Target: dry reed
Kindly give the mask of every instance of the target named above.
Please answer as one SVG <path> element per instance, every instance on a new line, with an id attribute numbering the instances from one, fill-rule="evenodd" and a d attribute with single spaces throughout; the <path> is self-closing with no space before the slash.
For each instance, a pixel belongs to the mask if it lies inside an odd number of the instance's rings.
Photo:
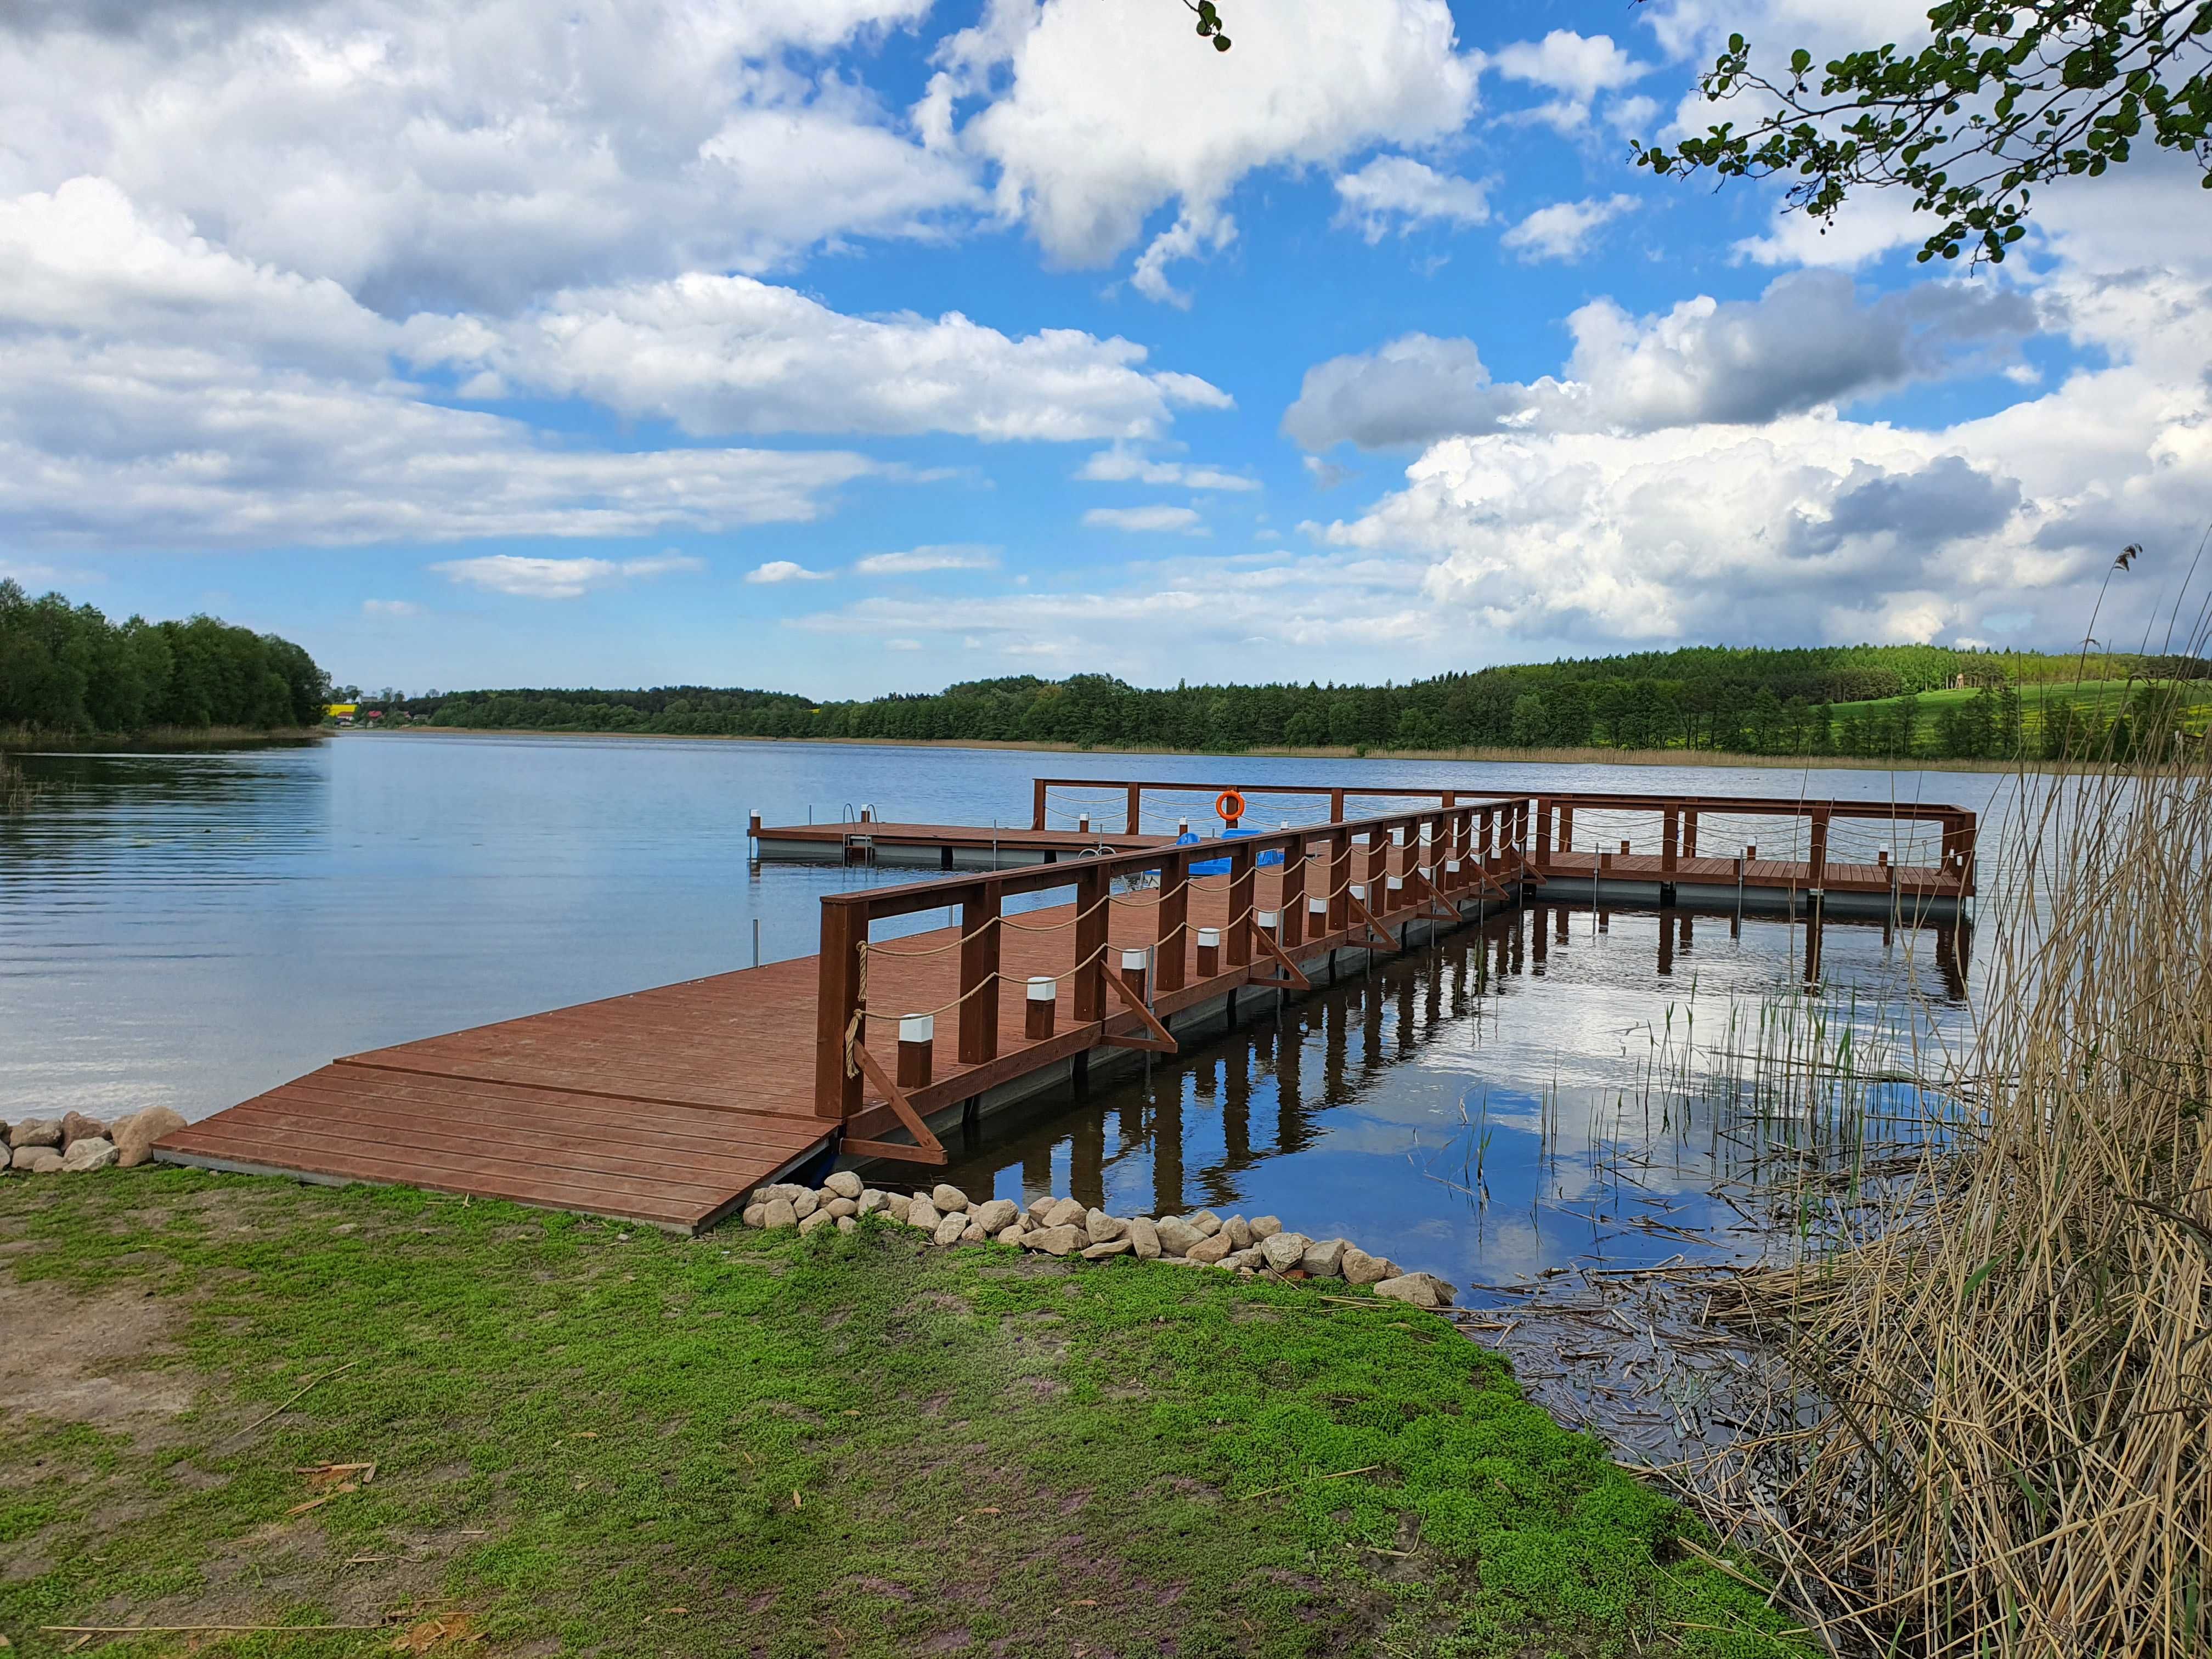
<path id="1" fill-rule="evenodd" d="M 27 811 L 44 791 L 44 786 L 31 781 L 21 767 L 4 753 L 0 753 L 0 814 L 15 814 Z"/>
<path id="2" fill-rule="evenodd" d="M 1764 1553 L 1832 1650 L 1911 1656 L 2203 1655 L 2212 1645 L 2212 779 L 2203 744 L 2184 741 L 2121 768 L 2105 756 L 2060 778 L 2024 774 L 2000 859 L 1988 993 L 1958 1096 L 1942 1106 L 1946 1132 L 1835 1250 L 1735 1281 L 1729 1316 L 1752 1322 L 1789 1361 L 1766 1431 L 1704 1464 L 1698 1493 L 1724 1530 Z"/>

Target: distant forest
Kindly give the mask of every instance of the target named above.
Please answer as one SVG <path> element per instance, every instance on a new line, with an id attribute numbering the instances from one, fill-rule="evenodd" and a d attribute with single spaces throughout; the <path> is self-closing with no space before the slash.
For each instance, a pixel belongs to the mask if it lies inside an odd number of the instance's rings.
<path id="1" fill-rule="evenodd" d="M 153 623 L 136 616 L 117 623 L 90 605 L 73 605 L 58 592 L 33 599 L 13 580 L 0 580 L 0 726 L 52 734 L 136 734 L 162 728 L 312 728 L 322 721 L 329 680 L 306 650 L 293 642 L 202 616 Z"/>
<path id="2" fill-rule="evenodd" d="M 1431 750 L 1473 748 L 1694 750 L 1764 755 L 1998 758 L 2167 741 L 2175 706 L 2190 707 L 2197 681 L 2212 702 L 2212 665 L 2200 659 L 1961 652 L 1924 645 L 1771 650 L 1703 647 L 1478 670 L 1396 685 L 1188 685 L 1148 690 L 1098 674 L 1049 681 L 1027 676 L 964 683 L 939 692 L 830 702 L 782 692 L 678 686 L 647 690 L 492 690 L 391 700 L 392 714 L 445 727 L 837 739 L 1009 741 L 1223 752 L 1273 747 Z"/>

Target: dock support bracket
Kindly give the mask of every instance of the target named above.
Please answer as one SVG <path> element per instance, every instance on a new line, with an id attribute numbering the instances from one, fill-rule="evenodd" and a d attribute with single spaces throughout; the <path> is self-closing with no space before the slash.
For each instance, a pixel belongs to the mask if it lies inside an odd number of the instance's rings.
<path id="1" fill-rule="evenodd" d="M 1270 975 L 1251 975 L 1247 981 L 1256 985 L 1284 987 L 1302 991 L 1310 989 L 1310 982 L 1271 934 L 1263 929 L 1255 928 L 1253 935 L 1267 954 L 1273 957 L 1282 970 L 1280 974 Z"/>
<path id="2" fill-rule="evenodd" d="M 1109 965 L 1105 968 L 1105 979 L 1115 994 L 1155 1036 L 1150 1039 L 1108 1033 L 1102 1039 L 1106 1045 L 1170 1054 L 1179 1054 L 1179 1047 L 1170 1033 L 1117 969 Z"/>
<path id="3" fill-rule="evenodd" d="M 872 1053 L 862 1044 L 854 1044 L 854 1054 L 861 1071 L 883 1095 L 896 1117 L 915 1138 L 913 1145 L 847 1138 L 842 1145 L 849 1156 L 871 1157 L 939 1165 L 951 1162 L 945 1147 Z"/>

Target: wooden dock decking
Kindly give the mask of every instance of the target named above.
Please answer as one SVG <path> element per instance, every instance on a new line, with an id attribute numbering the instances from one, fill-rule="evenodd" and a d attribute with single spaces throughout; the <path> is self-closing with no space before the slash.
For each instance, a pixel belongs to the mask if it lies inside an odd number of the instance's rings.
<path id="1" fill-rule="evenodd" d="M 1042 1085 L 1102 1049 L 1173 1049 L 1173 1022 L 1255 986 L 1282 995 L 1304 988 L 1304 969 L 1334 951 L 1395 948 L 1419 928 L 1437 931 L 1512 903 L 1547 879 L 1565 901 L 1652 889 L 1787 892 L 1793 908 L 1817 868 L 1830 891 L 1955 907 L 1972 890 L 1972 816 L 1941 807 L 1945 863 L 1936 867 L 1701 857 L 1674 839 L 1656 855 L 1552 850 L 1553 800 L 1456 800 L 1430 791 L 1439 805 L 1419 811 L 1182 847 L 1167 837 L 1063 831 L 878 823 L 815 826 L 818 848 L 859 828 L 908 848 L 963 850 L 1021 839 L 1027 867 L 877 888 L 822 900 L 823 954 L 641 991 L 351 1055 L 166 1137 L 155 1150 L 167 1161 L 326 1180 L 395 1182 L 635 1220 L 684 1233 L 714 1225 L 757 1186 L 836 1155 L 945 1162 L 927 1120 L 963 1104 Z M 927 1079 L 901 1068 L 900 1016 L 933 1015 Z M 950 907 L 957 924 L 878 940 L 871 925 Z M 1054 981 L 1051 1034 L 1025 1035 L 1031 977 Z M 1072 887 L 1077 899 L 1023 910 L 1018 900 Z M 1121 952 L 1147 952 L 1146 969 L 1123 970 Z M 1767 813 L 1805 812 L 1807 803 L 1769 803 Z"/>

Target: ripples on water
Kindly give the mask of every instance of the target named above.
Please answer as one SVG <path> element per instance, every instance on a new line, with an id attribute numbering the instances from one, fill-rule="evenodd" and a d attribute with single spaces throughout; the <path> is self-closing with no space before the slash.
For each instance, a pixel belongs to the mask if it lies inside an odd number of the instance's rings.
<path id="1" fill-rule="evenodd" d="M 356 735 L 309 747 L 175 755 L 27 755 L 25 770 L 48 788 L 28 814 L 0 818 L 0 1118 L 76 1109 L 106 1116 L 158 1102 L 200 1117 L 349 1052 L 747 964 L 757 921 L 769 959 L 812 952 L 818 896 L 902 874 L 746 866 L 746 811 L 799 822 L 867 800 L 893 819 L 1027 822 L 1030 777 L 1041 771 L 1206 781 L 1365 780 L 1483 790 L 1539 787 L 1924 797 L 1985 809 L 1998 781 L 1979 775 L 1523 767 L 605 740 Z M 1571 1262 L 1658 1261 L 1681 1246 L 1664 1228 L 1705 1224 L 1714 1177 L 1745 1169 L 1777 1130 L 1735 1103 L 1651 1087 L 1684 1041 L 1798 1005 L 1805 930 L 1776 921 L 1639 912 L 1546 905 L 1380 964 L 1241 1033 L 992 1127 L 953 1178 L 1012 1197 L 1051 1186 L 1128 1212 L 1197 1206 L 1279 1214 L 1300 1231 L 1344 1236 L 1457 1279 L 1498 1279 Z M 1832 1000 L 1901 983 L 1915 988 L 1928 1042 L 1955 1032 L 1972 974 L 1970 935 L 1830 923 L 1821 972 Z"/>

